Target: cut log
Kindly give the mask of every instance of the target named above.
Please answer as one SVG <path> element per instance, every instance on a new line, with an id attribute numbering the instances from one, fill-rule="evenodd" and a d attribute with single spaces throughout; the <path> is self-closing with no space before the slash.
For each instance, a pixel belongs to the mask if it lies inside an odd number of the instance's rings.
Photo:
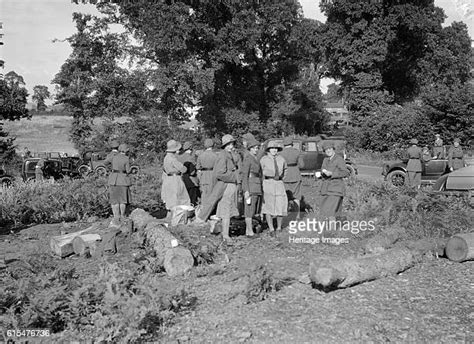
<path id="1" fill-rule="evenodd" d="M 451 260 L 457 262 L 461 262 L 470 260 L 474 260 L 474 232 L 470 233 L 462 233 L 454 235 L 448 242 L 446 246 L 446 256 Z"/>
<path id="2" fill-rule="evenodd" d="M 365 253 L 372 254 L 376 253 L 380 253 L 392 247 L 401 238 L 405 231 L 404 229 L 398 226 L 394 226 L 387 229 L 379 234 L 372 237 L 368 239 L 364 249 Z"/>
<path id="3" fill-rule="evenodd" d="M 166 251 L 164 262 L 164 266 L 165 270 L 169 276 L 175 276 L 183 274 L 191 269 L 194 264 L 194 259 L 190 251 L 183 247 L 176 247 Z"/>
<path id="4" fill-rule="evenodd" d="M 98 234 L 83 234 L 85 235 L 76 236 L 73 240 L 72 242 L 74 253 L 79 255 L 81 256 L 85 255 L 88 251 L 91 255 L 93 255 L 91 251 L 95 252 L 96 246 L 96 242 L 101 240 L 101 236 Z"/>
<path id="5" fill-rule="evenodd" d="M 379 254 L 367 255 L 360 257 L 352 257 L 345 259 L 319 259 L 310 263 L 310 277 L 312 282 L 315 287 L 325 290 L 329 290 L 337 288 L 343 288 L 384 277 L 400 273 L 411 267 L 423 259 L 424 255 L 430 252 L 438 252 L 439 248 L 442 244 L 443 240 L 421 240 L 414 243 L 410 243 L 404 246 L 396 247 L 385 251 Z"/>
<path id="6" fill-rule="evenodd" d="M 167 251 L 173 248 L 172 242 L 177 240 L 167 229 L 164 225 L 158 222 L 149 222 L 143 232 L 145 237 L 145 241 L 147 245 L 152 246 L 156 253 L 157 258 L 159 264 L 163 264 L 165 257 Z"/>
<path id="7" fill-rule="evenodd" d="M 83 234 L 94 231 L 99 229 L 100 225 L 98 224 L 93 224 L 93 225 L 83 230 L 74 233 L 64 234 L 66 235 L 55 236 L 51 237 L 50 242 L 50 247 L 53 253 L 63 258 L 75 253 L 72 242 L 74 238 Z"/>
<path id="8" fill-rule="evenodd" d="M 144 229 L 147 225 L 149 223 L 158 220 L 149 214 L 149 213 L 142 209 L 136 209 L 131 212 L 131 213 L 129 217 L 132 221 L 133 225 L 133 229 L 136 231 L 140 231 Z"/>

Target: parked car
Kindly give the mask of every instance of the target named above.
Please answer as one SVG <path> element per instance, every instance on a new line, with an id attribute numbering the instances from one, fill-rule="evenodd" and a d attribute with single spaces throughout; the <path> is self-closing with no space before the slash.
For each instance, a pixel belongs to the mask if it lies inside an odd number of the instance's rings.
<path id="1" fill-rule="evenodd" d="M 448 159 L 433 159 L 426 162 L 422 160 L 422 172 L 421 181 L 422 185 L 432 184 L 441 176 L 449 172 L 448 163 Z M 392 163 L 394 164 L 386 164 L 383 169 L 382 174 L 384 176 L 384 180 L 389 182 L 395 186 L 401 186 L 406 184 L 408 180 L 407 173 L 407 167 L 408 159 L 405 159 L 400 162 Z"/>
<path id="2" fill-rule="evenodd" d="M 43 171 L 44 178 L 47 179 L 53 178 L 56 180 L 61 179 L 64 177 L 62 169 L 62 161 L 58 158 L 48 158 L 43 157 L 44 161 L 45 161 Z M 39 157 L 30 157 L 23 160 L 21 171 L 22 180 L 26 181 L 35 180 L 36 178 L 35 173 L 35 169 L 38 162 L 41 158 Z"/>
<path id="3" fill-rule="evenodd" d="M 316 172 L 320 172 L 323 161 L 326 156 L 322 148 L 323 143 L 326 141 L 331 141 L 335 143 L 336 149 L 336 153 L 341 155 L 344 159 L 347 167 L 352 176 L 358 174 L 357 166 L 347 156 L 345 148 L 346 144 L 345 138 L 341 136 L 335 136 L 317 135 L 319 136 L 304 138 L 293 138 L 293 147 L 301 151 L 303 155 L 303 168 L 300 169 L 302 175 L 309 176 L 315 176 Z M 269 141 L 274 140 L 281 144 L 283 143 L 283 138 L 272 138 L 264 142 L 264 148 L 266 149 Z"/>
<path id="4" fill-rule="evenodd" d="M 431 190 L 446 193 L 452 193 L 456 194 L 461 193 L 468 193 L 471 197 L 474 196 L 474 165 L 470 165 L 441 176 L 433 185 Z"/>
<path id="5" fill-rule="evenodd" d="M 5 171 L 3 167 L 0 167 L 0 187 L 6 187 L 10 186 L 13 181 L 14 178 Z"/>
<path id="6" fill-rule="evenodd" d="M 82 154 L 81 164 L 78 168 L 79 174 L 83 176 L 91 174 L 95 174 L 101 176 L 106 176 L 109 172 L 105 164 L 105 160 L 108 153 L 103 151 L 97 152 L 91 151 L 87 151 Z M 138 174 L 139 170 L 139 166 L 135 165 L 130 165 L 131 174 Z"/>

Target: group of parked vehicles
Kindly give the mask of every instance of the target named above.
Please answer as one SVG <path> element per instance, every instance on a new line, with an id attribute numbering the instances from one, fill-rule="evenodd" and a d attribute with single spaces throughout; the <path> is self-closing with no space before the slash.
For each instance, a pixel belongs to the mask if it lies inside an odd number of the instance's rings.
<path id="1" fill-rule="evenodd" d="M 23 158 L 20 174 L 23 181 L 30 181 L 35 179 L 35 171 L 37 163 L 40 159 L 44 160 L 43 174 L 45 179 L 51 179 L 58 180 L 67 177 L 74 179 L 94 174 L 100 176 L 104 176 L 109 173 L 105 164 L 105 159 L 108 152 L 101 152 L 85 151 L 81 157 L 75 156 L 69 156 L 56 152 L 40 152 Z M 13 182 L 14 176 L 8 173 L 2 168 L 0 168 L 0 185 L 7 186 Z M 139 166 L 133 165 L 130 173 L 137 174 L 139 170 Z"/>

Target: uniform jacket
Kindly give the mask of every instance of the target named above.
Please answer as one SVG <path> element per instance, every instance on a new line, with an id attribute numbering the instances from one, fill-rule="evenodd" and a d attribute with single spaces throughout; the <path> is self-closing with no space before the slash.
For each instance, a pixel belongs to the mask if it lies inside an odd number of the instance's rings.
<path id="1" fill-rule="evenodd" d="M 129 158 L 125 154 L 121 153 L 117 153 L 117 154 L 113 156 L 111 163 L 112 167 L 112 171 L 109 176 L 108 181 L 108 185 L 125 186 L 131 186 L 130 179 L 127 174 L 130 172 L 130 165 Z"/>
<path id="2" fill-rule="evenodd" d="M 111 170 L 112 168 L 112 160 L 115 155 L 119 154 L 118 150 L 113 149 L 107 156 L 104 162 L 105 167 L 106 165 L 107 170 Z"/>
<path id="3" fill-rule="evenodd" d="M 344 160 L 340 155 L 336 154 L 331 158 L 325 157 L 322 164 L 321 170 L 325 169 L 333 173 L 330 177 L 328 177 L 323 175 L 323 179 L 320 191 L 322 196 L 332 195 L 337 196 L 345 196 L 345 184 L 342 178 L 348 177 L 349 173 Z"/>
<path id="4" fill-rule="evenodd" d="M 251 154 L 247 154 L 244 159 L 243 163 L 242 172 L 242 188 L 243 192 L 248 192 L 252 195 L 262 195 L 262 169 L 256 157 L 252 156 Z"/>
<path id="5" fill-rule="evenodd" d="M 274 159 L 273 157 L 267 154 L 261 158 L 260 163 L 264 177 L 275 177 Z M 274 157 L 276 157 L 279 175 L 279 180 L 283 180 L 285 178 L 287 171 L 287 164 L 285 160 L 281 155 L 278 154 Z"/>
<path id="6" fill-rule="evenodd" d="M 422 170 L 421 160 L 422 158 L 422 152 L 421 148 L 415 145 L 413 145 L 407 149 L 407 153 L 409 160 L 407 166 L 407 171 L 414 172 L 421 172 Z"/>
<path id="7" fill-rule="evenodd" d="M 288 170 L 283 181 L 290 183 L 294 182 L 298 182 L 302 180 L 300 170 L 303 166 L 303 159 L 300 151 L 292 147 L 285 148 L 279 153 L 286 161 L 288 168 Z"/>
<path id="8" fill-rule="evenodd" d="M 217 155 L 214 151 L 210 150 L 206 150 L 199 155 L 197 159 L 196 168 L 198 171 L 198 178 L 201 185 L 211 185 L 213 182 L 212 171 L 214 166 L 217 159 Z"/>
<path id="9" fill-rule="evenodd" d="M 448 152 L 448 165 L 450 168 L 457 169 L 464 167 L 465 163 L 464 158 L 464 154 L 462 149 L 460 146 L 456 147 L 452 147 L 451 146 Z"/>
<path id="10" fill-rule="evenodd" d="M 236 184 L 240 183 L 239 166 L 239 158 L 237 153 L 228 152 L 224 150 L 219 153 L 214 166 L 213 171 L 214 176 L 217 181 L 221 181 L 225 183 L 232 183 Z"/>

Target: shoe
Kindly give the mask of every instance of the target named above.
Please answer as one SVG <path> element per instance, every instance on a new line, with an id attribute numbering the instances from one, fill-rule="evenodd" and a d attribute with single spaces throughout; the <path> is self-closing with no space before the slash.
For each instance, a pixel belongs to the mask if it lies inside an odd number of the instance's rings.
<path id="1" fill-rule="evenodd" d="M 276 238 L 276 231 L 274 230 L 272 231 L 270 231 L 269 234 L 270 237 Z"/>
<path id="2" fill-rule="evenodd" d="M 227 238 L 223 238 L 223 243 L 228 246 L 233 246 L 234 242 L 234 240 L 229 237 Z"/>

